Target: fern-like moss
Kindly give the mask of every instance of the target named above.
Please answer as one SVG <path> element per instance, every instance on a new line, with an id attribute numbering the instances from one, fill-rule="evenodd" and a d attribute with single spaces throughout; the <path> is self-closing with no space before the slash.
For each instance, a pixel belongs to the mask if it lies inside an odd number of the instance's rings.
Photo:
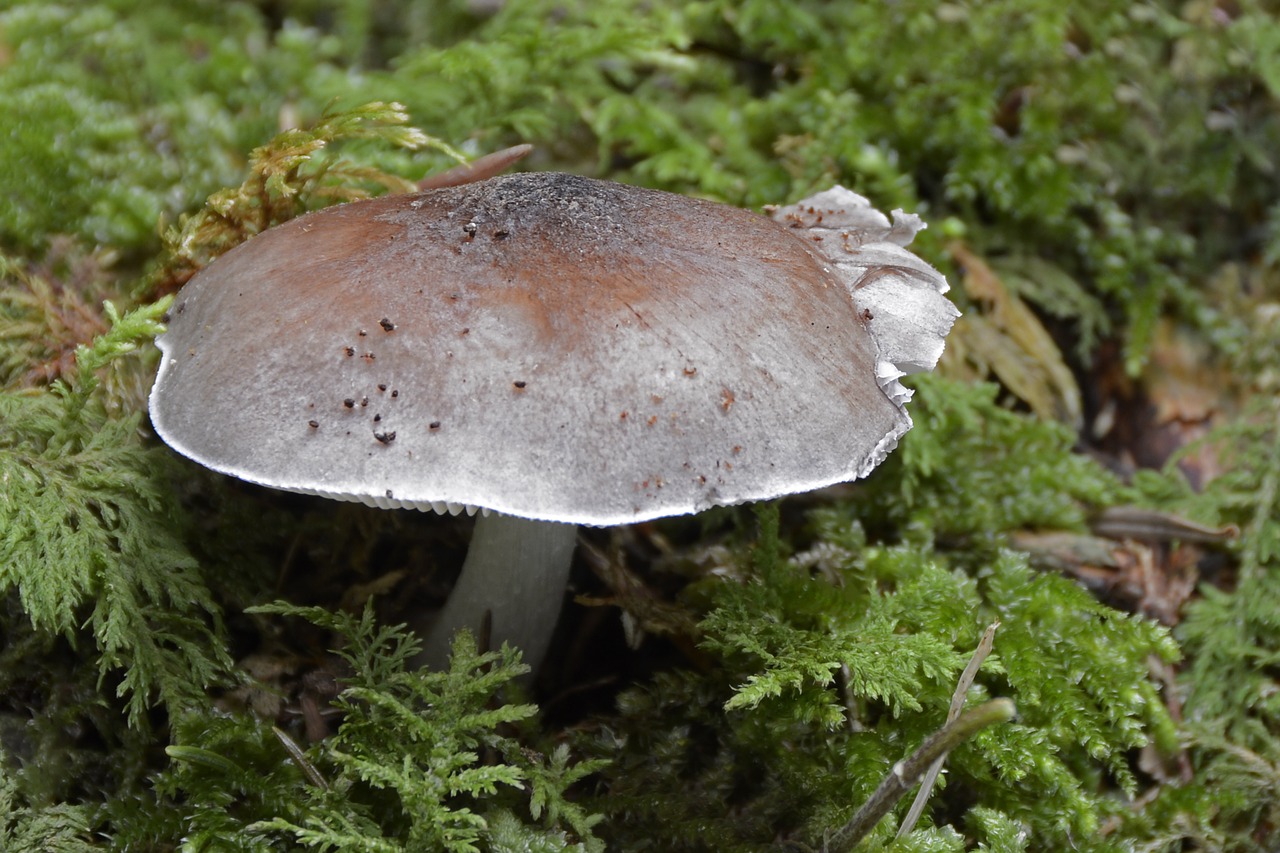
<path id="1" fill-rule="evenodd" d="M 11 760 L 0 750 L 0 849 L 12 851 L 40 851 L 44 853 L 86 853 L 95 849 L 90 839 L 90 808 L 85 805 L 57 804 L 41 808 L 26 803 L 17 783 L 6 770 Z"/>
<path id="2" fill-rule="evenodd" d="M 1002 534 L 1028 524 L 1079 525 L 1091 500 L 1104 501 L 1123 489 L 1112 476 L 1071 453 L 1069 437 L 1059 427 L 1001 410 L 988 390 L 934 380 L 921 383 L 915 407 L 918 443 L 850 505 L 814 510 L 806 551 L 788 555 L 776 508 L 761 512 L 758 540 L 686 593 L 705 610 L 700 647 L 711 655 L 713 672 L 700 679 L 666 678 L 628 695 L 622 707 L 624 723 L 598 744 L 622 769 L 607 801 L 618 843 L 676 849 L 756 849 L 777 831 L 812 845 L 845 821 L 893 764 L 943 723 L 957 677 L 988 623 L 999 621 L 995 647 L 970 691 L 970 701 L 1008 695 L 1020 709 L 1018 721 L 986 731 L 951 755 L 947 785 L 934 795 L 933 815 L 973 812 L 975 825 L 988 828 L 992 843 L 1013 849 L 1033 838 L 1037 849 L 1053 849 L 1096 834 L 1117 812 L 1110 789 L 1136 790 L 1130 754 L 1155 739 L 1169 750 L 1173 725 L 1148 665 L 1152 656 L 1174 661 L 1180 654 L 1165 628 L 1109 609 L 1069 580 L 1034 570 L 1023 555 L 1004 547 Z M 891 849 L 958 849 L 959 836 L 926 826 Z M 877 543 L 861 528 L 860 517 L 882 529 L 911 531 L 909 544 Z M 986 506 L 964 499 L 971 475 Z M 1021 476 L 1003 476 L 1014 458 Z M 944 444 L 955 464 L 940 464 Z"/>
<path id="3" fill-rule="evenodd" d="M 99 371 L 155 335 L 167 300 L 119 317 L 108 305 L 112 329 L 76 354 L 77 377 L 46 390 L 0 393 L 0 417 L 6 425 L 0 441 L 0 593 L 16 593 L 35 630 L 74 638 L 85 624 L 98 648 L 97 667 L 102 677 L 119 673 L 118 694 L 127 698 L 130 718 L 139 723 L 147 706 L 157 699 L 174 708 L 206 703 L 205 687 L 227 672 L 230 662 L 217 635 L 219 612 L 178 532 L 177 515 L 166 487 L 162 453 L 143 445 L 138 434 L 139 416 L 110 418 L 97 391 Z"/>
<path id="4" fill-rule="evenodd" d="M 334 142 L 375 141 L 388 146 L 414 150 L 431 146 L 458 156 L 448 145 L 407 124 L 408 117 L 400 104 L 373 102 L 350 109 L 329 109 L 308 129 L 288 129 L 251 153 L 249 175 L 241 186 L 212 194 L 201 210 L 166 233 L 167 263 L 154 277 L 161 291 L 172 290 L 218 255 L 262 231 L 318 207 L 369 197 L 377 191 L 407 192 L 415 187 L 412 182 L 377 168 L 332 156 L 330 150 Z"/>
<path id="5" fill-rule="evenodd" d="M 572 763 L 564 746 L 545 756 L 523 745 L 512 733 L 536 713 L 534 705 L 505 703 L 495 698 L 528 671 L 512 648 L 481 654 L 467 634 L 457 637 L 447 672 L 416 671 L 407 665 L 421 644 L 401 627 L 377 625 L 370 607 L 358 616 L 278 603 L 255 611 L 304 618 L 334 633 L 350 673 L 336 703 L 343 717 L 334 737 L 291 755 L 270 727 L 249 717 L 186 717 L 177 730 L 178 743 L 168 748 L 173 763 L 160 779 L 160 813 L 170 813 L 168 822 L 124 821 L 134 828 L 133 843 L 161 842 L 180 825 L 189 843 L 230 850 L 312 849 L 325 851 L 366 850 L 389 851 L 511 849 L 602 849 L 591 828 L 600 820 L 566 798 L 566 789 L 603 766 L 601 761 Z"/>
<path id="6" fill-rule="evenodd" d="M 561 0 L 141 4 L 128 0 L 67 4 L 14 0 L 0 14 L 0 427 L 0 653 L 0 848 L 168 848 L 180 842 L 210 850 L 482 848 L 762 849 L 784 843 L 819 848 L 892 766 L 942 723 L 959 670 L 992 619 L 1002 623 L 969 701 L 1010 694 L 1023 716 L 956 749 L 918 829 L 895 841 L 896 814 L 870 832 L 864 850 L 1268 849 L 1277 825 L 1277 514 L 1275 261 L 1280 255 L 1274 167 L 1280 23 L 1259 4 L 1022 0 L 898 4 Z M 399 188 L 448 160 L 518 142 L 538 143 L 530 166 L 586 172 L 752 206 L 800 197 L 836 182 L 927 216 L 919 249 L 948 271 L 980 259 L 1052 329 L 1053 363 L 1086 391 L 1101 337 L 1121 348 L 1131 379 L 1149 358 L 1157 318 L 1172 317 L 1212 340 L 1253 402 L 1211 439 L 1226 472 L 1198 495 L 1170 469 L 1123 481 L 1071 449 L 1086 436 L 1012 412 L 996 387 L 924 377 L 911 411 L 918 425 L 884 467 L 846 492 L 784 503 L 780 516 L 724 510 L 695 525 L 655 525 L 618 537 L 635 570 L 611 600 L 653 638 L 610 671 L 591 715 L 554 737 L 514 697 L 512 658 L 461 648 L 453 670 L 431 680 L 400 665 L 408 637 L 362 618 L 297 611 L 337 634 L 352 674 L 333 736 L 292 752 L 267 720 L 216 710 L 217 685 L 269 629 L 241 612 L 263 596 L 315 602 L 441 564 L 454 543 L 433 539 L 375 579 L 356 575 L 388 556 L 371 517 L 250 491 L 200 474 L 145 440 L 146 345 L 161 307 L 113 315 L 103 300 L 132 309 L 170 292 L 221 251 L 309 208 Z M 1166 632 L 1104 607 L 1067 580 L 1034 570 L 1013 546 L 1027 530 L 1081 530 L 1092 513 L 1118 502 L 1157 505 L 1242 534 L 1206 558 L 1205 587 L 1181 613 L 1177 696 L 1159 692 L 1145 665 L 1176 656 Z M 298 584 L 300 563 L 325 563 Z"/>

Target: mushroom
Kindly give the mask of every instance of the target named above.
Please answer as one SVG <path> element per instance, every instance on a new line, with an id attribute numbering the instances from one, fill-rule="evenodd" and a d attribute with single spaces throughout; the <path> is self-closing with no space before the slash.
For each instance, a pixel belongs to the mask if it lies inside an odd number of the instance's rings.
<path id="1" fill-rule="evenodd" d="M 477 521 L 462 577 L 426 641 L 426 660 L 443 664 L 455 628 L 478 629 L 488 611 L 494 640 L 514 643 L 535 668 L 543 655 L 562 602 L 578 525 L 616 525 L 806 491 L 868 475 L 910 427 L 900 374 L 934 366 L 955 315 L 940 274 L 901 248 L 921 223 L 908 215 L 891 223 L 841 187 L 766 216 L 710 202 L 566 174 L 525 173 L 442 189 L 356 202 L 309 214 L 262 233 L 213 262 L 186 285 L 175 301 L 149 406 L 155 430 L 172 448 L 209 468 L 266 486 L 389 508 L 486 511 Z"/>

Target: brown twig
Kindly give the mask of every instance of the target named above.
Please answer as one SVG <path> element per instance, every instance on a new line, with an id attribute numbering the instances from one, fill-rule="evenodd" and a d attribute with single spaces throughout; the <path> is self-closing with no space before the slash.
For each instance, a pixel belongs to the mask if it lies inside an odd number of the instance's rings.
<path id="1" fill-rule="evenodd" d="M 961 714 L 968 691 L 976 677 L 978 671 L 993 647 L 995 632 L 1001 624 L 996 620 L 985 630 L 968 664 L 964 670 L 957 684 L 948 713 L 947 724 L 951 723 Z M 944 763 L 945 756 L 941 756 L 931 765 L 926 773 L 916 797 L 896 836 L 902 837 L 913 829 L 928 800 L 929 796 Z"/>
<path id="2" fill-rule="evenodd" d="M 914 786 L 932 763 L 985 728 L 1011 719 L 1017 711 L 1011 699 L 998 698 L 972 709 L 929 736 L 911 756 L 895 765 L 870 797 L 849 822 L 831 835 L 824 846 L 825 853 L 847 853 L 871 831 L 907 790 Z"/>
<path id="3" fill-rule="evenodd" d="M 441 173 L 425 177 L 418 184 L 418 190 L 442 189 L 484 180 L 496 176 L 527 155 L 534 149 L 531 144 L 521 144 L 480 157 L 470 163 L 459 165 Z"/>

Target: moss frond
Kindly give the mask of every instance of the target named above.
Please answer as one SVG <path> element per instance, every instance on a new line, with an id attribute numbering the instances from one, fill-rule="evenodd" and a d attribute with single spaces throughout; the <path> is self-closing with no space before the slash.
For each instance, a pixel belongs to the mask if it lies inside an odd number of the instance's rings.
<path id="1" fill-rule="evenodd" d="M 332 105 L 311 128 L 285 130 L 250 154 L 249 175 L 239 187 L 215 192 L 201 210 L 164 235 L 168 257 L 164 268 L 154 277 L 161 292 L 170 292 L 216 256 L 268 228 L 322 206 L 370 197 L 378 191 L 407 192 L 416 188 L 411 181 L 369 165 L 351 162 L 330 154 L 335 142 L 370 141 L 413 151 L 431 146 L 461 160 L 465 157 L 444 142 L 408 125 L 408 116 L 401 104 L 373 102 L 347 110 Z"/>
<path id="2" fill-rule="evenodd" d="M 121 315 L 107 303 L 110 330 L 76 351 L 76 375 L 49 388 L 0 393 L 0 483 L 0 593 L 16 594 L 34 629 L 76 640 L 82 626 L 87 626 L 98 649 L 97 666 L 102 678 L 119 677 L 117 694 L 127 698 L 130 719 L 140 723 L 147 707 L 156 699 L 174 708 L 206 703 L 205 688 L 228 671 L 230 662 L 218 637 L 220 614 L 180 533 L 181 527 L 166 484 L 165 454 L 141 443 L 138 416 L 110 418 L 99 390 L 99 373 L 155 336 L 167 300 Z"/>

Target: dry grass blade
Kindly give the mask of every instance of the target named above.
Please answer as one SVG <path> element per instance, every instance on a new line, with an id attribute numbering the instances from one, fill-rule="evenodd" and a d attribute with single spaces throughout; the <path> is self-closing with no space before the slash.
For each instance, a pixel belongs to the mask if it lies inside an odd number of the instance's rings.
<path id="1" fill-rule="evenodd" d="M 991 651 L 993 646 L 995 633 L 1000 625 L 999 620 L 989 625 L 982 636 L 972 657 L 962 673 L 953 696 L 947 719 L 949 725 L 960 715 L 969 690 L 982 664 Z M 913 829 L 927 802 L 932 789 L 945 761 L 945 756 L 941 756 L 931 765 L 926 773 L 916 797 L 898 832 L 898 837 L 902 837 Z"/>
<path id="2" fill-rule="evenodd" d="M 868 834 L 906 791 L 915 784 L 932 763 L 989 726 L 1012 719 L 1016 712 L 1015 704 L 1007 698 L 997 698 L 970 710 L 928 737 L 910 757 L 895 764 L 876 790 L 850 821 L 832 835 L 825 846 L 826 853 L 848 853 Z"/>

